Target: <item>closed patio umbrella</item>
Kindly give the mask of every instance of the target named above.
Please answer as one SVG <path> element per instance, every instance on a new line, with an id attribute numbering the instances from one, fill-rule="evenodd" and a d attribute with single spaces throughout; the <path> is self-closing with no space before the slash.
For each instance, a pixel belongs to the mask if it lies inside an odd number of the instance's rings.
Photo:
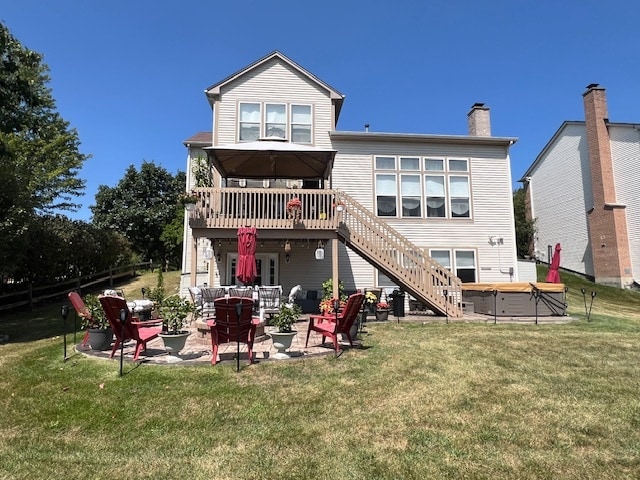
<path id="1" fill-rule="evenodd" d="M 237 232 L 238 240 L 238 261 L 236 274 L 236 278 L 245 285 L 252 284 L 257 275 L 255 255 L 256 249 L 256 239 L 257 235 L 255 227 L 240 227 Z"/>
<path id="2" fill-rule="evenodd" d="M 561 246 L 558 242 L 555 247 L 555 251 L 552 257 L 548 273 L 547 272 L 546 281 L 548 283 L 561 283 L 559 272 L 560 260 L 560 256 Z"/>

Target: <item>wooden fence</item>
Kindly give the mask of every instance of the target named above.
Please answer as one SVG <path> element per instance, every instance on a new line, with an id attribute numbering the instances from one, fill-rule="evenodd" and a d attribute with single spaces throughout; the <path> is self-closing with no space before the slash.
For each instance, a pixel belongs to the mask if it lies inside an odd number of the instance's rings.
<path id="1" fill-rule="evenodd" d="M 53 284 L 40 286 L 35 286 L 31 283 L 27 284 L 23 284 L 23 288 L 18 286 L 19 290 L 8 294 L 0 295 L 0 312 L 22 307 L 27 306 L 32 310 L 35 305 L 65 295 L 74 290 L 80 292 L 91 287 L 104 286 L 113 287 L 116 281 L 125 278 L 130 278 L 136 275 L 136 270 L 144 268 L 151 269 L 155 267 L 149 262 L 145 262 L 124 266 L 111 268 L 107 270 L 90 275 L 82 276 L 76 278 Z"/>

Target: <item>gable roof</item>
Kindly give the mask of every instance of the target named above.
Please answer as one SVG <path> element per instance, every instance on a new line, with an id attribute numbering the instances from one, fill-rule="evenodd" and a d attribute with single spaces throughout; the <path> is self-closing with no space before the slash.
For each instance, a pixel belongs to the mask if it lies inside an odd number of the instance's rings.
<path id="1" fill-rule="evenodd" d="M 274 59 L 278 59 L 286 64 L 322 88 L 328 91 L 330 97 L 334 102 L 336 106 L 336 122 L 339 116 L 345 96 L 337 90 L 278 51 L 276 50 L 253 63 L 232 74 L 221 81 L 214 84 L 205 89 L 205 93 L 211 104 L 216 97 L 219 96 L 221 88 L 231 82 L 244 75 L 254 69 Z"/>

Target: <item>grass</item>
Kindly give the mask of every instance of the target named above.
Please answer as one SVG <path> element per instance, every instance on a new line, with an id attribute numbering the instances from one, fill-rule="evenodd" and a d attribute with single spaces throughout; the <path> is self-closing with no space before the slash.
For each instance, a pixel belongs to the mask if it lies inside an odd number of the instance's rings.
<path id="1" fill-rule="evenodd" d="M 267 362 L 246 367 L 237 375 L 234 364 L 209 367 L 125 366 L 126 376 L 118 377 L 118 363 L 75 355 L 63 364 L 60 337 L 23 341 L 0 346 L 0 408 L 0 478 L 235 478 L 392 479 L 457 478 L 531 479 L 638 478 L 640 474 L 640 376 L 638 372 L 640 329 L 640 294 L 592 285 L 578 277 L 562 276 L 569 288 L 569 313 L 577 320 L 563 325 L 452 323 L 405 323 L 369 324 L 364 347 L 341 355 L 287 362 Z M 587 308 L 592 290 L 597 289 L 589 322 L 586 318 L 581 287 L 587 290 Z"/>

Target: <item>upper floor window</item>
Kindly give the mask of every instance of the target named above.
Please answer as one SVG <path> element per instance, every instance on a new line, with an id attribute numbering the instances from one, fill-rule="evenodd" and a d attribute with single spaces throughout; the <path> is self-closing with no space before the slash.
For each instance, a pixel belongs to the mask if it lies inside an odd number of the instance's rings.
<path id="1" fill-rule="evenodd" d="M 286 105 L 282 104 L 266 104 L 265 109 L 265 137 L 273 137 L 286 138 L 286 130 L 287 126 L 286 113 Z"/>
<path id="2" fill-rule="evenodd" d="M 239 141 L 256 141 L 260 136 L 261 110 L 261 105 L 258 103 L 240 103 L 239 124 Z"/>
<path id="3" fill-rule="evenodd" d="M 469 167 L 468 159 L 460 158 L 413 157 L 405 156 L 375 156 L 374 161 L 377 211 L 379 216 L 387 216 L 439 218 L 471 218 L 471 201 Z"/>
<path id="4" fill-rule="evenodd" d="M 312 114 L 310 105 L 291 105 L 291 141 L 295 143 L 312 143 Z"/>
<path id="5" fill-rule="evenodd" d="M 376 174 L 376 192 L 377 214 L 379 216 L 397 216 L 397 193 L 396 174 Z"/>
<path id="6" fill-rule="evenodd" d="M 287 139 L 295 143 L 312 143 L 313 139 L 312 131 L 313 127 L 313 117 L 311 105 L 268 103 L 257 103 L 243 102 L 239 104 L 238 125 L 238 141 L 243 142 L 255 141 L 263 137 L 277 137 Z"/>

